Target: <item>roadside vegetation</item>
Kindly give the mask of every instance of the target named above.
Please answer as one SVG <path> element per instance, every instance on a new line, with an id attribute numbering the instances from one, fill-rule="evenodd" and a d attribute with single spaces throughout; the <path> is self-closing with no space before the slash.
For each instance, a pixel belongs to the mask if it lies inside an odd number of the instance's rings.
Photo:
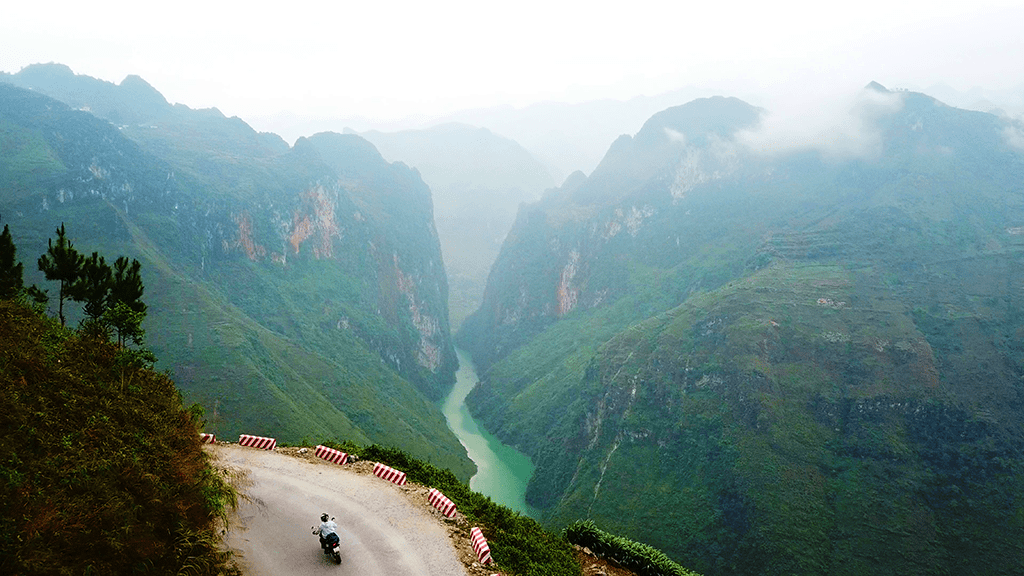
<path id="1" fill-rule="evenodd" d="M 698 576 L 697 574 L 684 568 L 670 559 L 662 552 L 650 546 L 608 533 L 599 529 L 592 520 L 572 522 L 563 532 L 566 539 L 573 544 L 588 548 L 599 557 L 614 561 L 619 565 L 634 571 L 639 576 Z"/>
<path id="2" fill-rule="evenodd" d="M 406 473 L 408 481 L 438 489 L 456 504 L 459 513 L 473 525 L 481 527 L 495 562 L 492 571 L 521 576 L 580 576 L 581 569 L 574 556 L 571 544 L 561 536 L 547 531 L 535 520 L 494 502 L 488 497 L 473 491 L 450 471 L 416 459 L 398 449 L 376 445 L 362 447 L 350 442 L 339 442 L 324 441 L 323 445 L 338 449 L 363 459 L 382 463 Z"/>
<path id="3" fill-rule="evenodd" d="M 687 571 L 653 548 L 597 530 L 592 523 L 581 524 L 561 533 L 550 532 L 533 519 L 494 502 L 486 496 L 473 491 L 450 471 L 416 459 L 398 449 L 376 445 L 362 447 L 350 442 L 326 442 L 321 443 L 364 459 L 382 463 L 406 473 L 408 481 L 438 489 L 456 504 L 458 511 L 473 525 L 480 526 L 487 540 L 494 562 L 493 570 L 507 575 L 530 576 L 580 576 L 582 570 L 574 554 L 573 545 L 588 546 L 599 557 L 609 560 L 642 576 L 698 576 L 693 572 Z"/>
<path id="4" fill-rule="evenodd" d="M 62 261 L 64 273 L 78 265 L 79 274 L 63 275 L 61 294 L 90 307 L 78 328 L 64 326 L 61 319 L 46 316 L 44 290 L 22 286 L 22 267 L 6 226 L 0 241 L 0 413 L 0 573 L 9 575 L 62 574 L 234 574 L 226 554 L 218 550 L 217 523 L 235 503 L 235 494 L 213 469 L 198 440 L 203 411 L 197 406 L 186 408 L 171 378 L 152 369 L 152 356 L 142 346 L 141 320 L 145 310 L 141 282 L 133 284 L 136 297 L 119 300 L 116 278 L 138 277 L 138 263 L 126 262 L 104 272 L 102 256 L 76 257 L 61 228 L 52 246 L 64 251 L 39 260 L 40 269 Z M 93 266 L 93 275 L 80 273 L 84 266 Z"/>

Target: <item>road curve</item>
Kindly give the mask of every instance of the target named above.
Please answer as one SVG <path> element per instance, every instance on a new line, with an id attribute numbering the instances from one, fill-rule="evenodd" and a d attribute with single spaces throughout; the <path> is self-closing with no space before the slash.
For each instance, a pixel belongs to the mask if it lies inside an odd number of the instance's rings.
<path id="1" fill-rule="evenodd" d="M 276 452 L 225 444 L 207 447 L 217 465 L 246 472 L 246 477 L 239 489 L 247 497 L 241 499 L 225 535 L 225 547 L 234 552 L 245 576 L 273 576 L 329 574 L 335 576 L 466 576 L 467 571 L 459 560 L 444 527 L 424 509 L 415 505 L 397 486 L 371 475 L 360 474 L 323 461 L 302 459 Z M 342 565 L 335 565 L 322 554 L 316 536 L 311 535 L 309 527 L 319 523 L 319 515 L 325 511 L 336 517 L 342 546 Z"/>

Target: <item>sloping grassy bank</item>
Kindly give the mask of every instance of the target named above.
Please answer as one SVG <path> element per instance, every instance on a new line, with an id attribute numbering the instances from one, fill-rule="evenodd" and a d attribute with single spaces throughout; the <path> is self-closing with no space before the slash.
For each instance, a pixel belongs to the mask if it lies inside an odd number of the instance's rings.
<path id="1" fill-rule="evenodd" d="M 178 390 L 167 376 L 149 369 L 133 354 L 95 337 L 70 329 L 15 302 L 0 300 L 0 573 L 9 575 L 58 574 L 230 574 L 227 557 L 218 551 L 214 523 L 234 501 L 234 493 L 214 471 L 198 442 L 199 410 L 183 408 Z"/>

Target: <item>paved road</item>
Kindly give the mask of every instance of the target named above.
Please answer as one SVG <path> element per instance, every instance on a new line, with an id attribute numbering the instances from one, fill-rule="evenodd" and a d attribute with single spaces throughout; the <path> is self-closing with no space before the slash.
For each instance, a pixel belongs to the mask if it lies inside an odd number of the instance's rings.
<path id="1" fill-rule="evenodd" d="M 466 570 L 458 560 L 444 528 L 425 511 L 413 505 L 398 487 L 371 475 L 362 475 L 325 462 L 309 461 L 278 453 L 233 445 L 216 445 L 208 449 L 223 464 L 248 471 L 249 486 L 243 490 L 250 498 L 241 502 L 225 538 L 226 546 L 235 552 L 246 576 L 272 576 L 330 574 L 334 576 L 466 576 Z M 310 527 L 319 523 L 319 515 L 325 511 L 336 517 L 342 545 L 342 563 L 339 567 L 322 554 L 317 537 L 310 534 Z"/>

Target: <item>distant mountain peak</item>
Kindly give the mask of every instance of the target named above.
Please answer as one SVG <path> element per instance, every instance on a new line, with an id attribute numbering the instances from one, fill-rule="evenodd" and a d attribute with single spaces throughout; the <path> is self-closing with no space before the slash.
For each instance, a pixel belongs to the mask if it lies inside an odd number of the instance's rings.
<path id="1" fill-rule="evenodd" d="M 134 74 L 126 76 L 118 86 L 132 96 L 138 98 L 142 98 L 151 103 L 158 103 L 164 105 L 168 105 L 168 103 L 162 94 L 151 85 L 139 76 Z"/>
<path id="2" fill-rule="evenodd" d="M 879 83 L 875 81 L 871 81 L 865 86 L 865 90 L 870 90 L 880 92 L 889 92 L 889 90 L 885 87 Z"/>
<path id="3" fill-rule="evenodd" d="M 69 66 L 59 63 L 51 62 L 49 63 L 36 63 L 28 65 L 22 68 L 18 74 L 34 76 L 74 76 L 75 74 Z"/>
<path id="4" fill-rule="evenodd" d="M 711 132 L 723 136 L 727 136 L 736 130 L 754 125 L 760 120 L 761 110 L 737 98 L 731 97 L 716 96 L 697 99 L 682 105 L 669 108 L 652 116 L 637 134 L 635 139 L 639 143 L 662 142 L 668 130 L 684 135 L 688 138 L 703 137 Z"/>

